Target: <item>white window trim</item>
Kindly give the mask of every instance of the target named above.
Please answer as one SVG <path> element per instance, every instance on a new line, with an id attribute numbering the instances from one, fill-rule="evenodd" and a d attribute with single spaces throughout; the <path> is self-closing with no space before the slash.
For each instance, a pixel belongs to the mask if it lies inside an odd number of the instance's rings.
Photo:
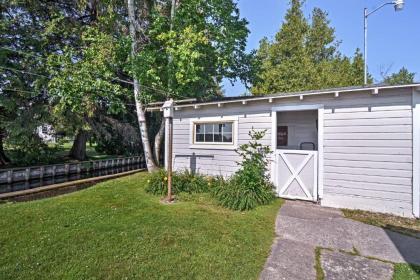
<path id="1" fill-rule="evenodd" d="M 190 146 L 188 148 L 197 149 L 233 150 L 238 147 L 238 116 L 233 117 L 231 116 L 228 117 L 222 116 L 220 117 L 208 117 L 196 118 L 190 119 L 190 125 L 189 139 Z M 207 142 L 201 143 L 195 143 L 194 138 L 195 137 L 194 132 L 194 125 L 198 123 L 208 123 L 211 122 L 232 122 L 232 137 L 233 143 L 219 143 L 221 142 L 211 143 Z"/>

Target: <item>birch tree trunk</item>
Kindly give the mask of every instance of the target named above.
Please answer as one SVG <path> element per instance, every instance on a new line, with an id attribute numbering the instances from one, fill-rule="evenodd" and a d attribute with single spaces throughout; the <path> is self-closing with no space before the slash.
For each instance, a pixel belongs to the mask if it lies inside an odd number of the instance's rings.
<path id="1" fill-rule="evenodd" d="M 157 169 L 156 163 L 154 161 L 148 133 L 147 125 L 145 116 L 145 112 L 140 96 L 140 85 L 138 80 L 133 74 L 133 80 L 134 94 L 136 109 L 137 119 L 139 124 L 140 134 L 146 163 L 149 173 Z M 132 58 L 134 58 L 139 48 L 138 35 L 140 25 L 136 16 L 136 11 L 134 1 L 136 0 L 127 0 L 127 6 L 129 21 L 129 31 L 132 42 L 131 47 L 131 54 Z"/>
<path id="2" fill-rule="evenodd" d="M 160 159 L 159 161 L 161 150 L 161 149 L 165 131 L 165 118 L 162 118 L 159 130 L 156 135 L 155 138 L 154 145 L 155 159 L 157 164 L 160 164 Z"/>

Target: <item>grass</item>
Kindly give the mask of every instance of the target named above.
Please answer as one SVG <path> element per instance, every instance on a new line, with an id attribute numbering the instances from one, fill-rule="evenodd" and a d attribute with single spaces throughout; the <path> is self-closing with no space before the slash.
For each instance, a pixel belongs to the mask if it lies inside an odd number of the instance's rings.
<path id="1" fill-rule="evenodd" d="M 180 197 L 180 201 L 172 205 L 162 205 L 157 197 L 145 193 L 144 188 L 148 175 L 143 172 L 133 175 L 104 182 L 85 190 L 53 198 L 29 202 L 0 204 L 0 279 L 179 279 L 256 279 L 262 269 L 270 250 L 274 235 L 274 225 L 275 217 L 281 204 L 281 200 L 277 200 L 270 205 L 259 207 L 253 211 L 243 212 L 232 211 L 217 206 L 208 195 L 188 195 Z"/>
<path id="2" fill-rule="evenodd" d="M 315 264 L 316 276 L 316 280 L 324 280 L 325 276 L 322 266 L 321 261 L 321 250 L 324 248 L 320 247 L 316 247 L 315 250 Z"/>
<path id="3" fill-rule="evenodd" d="M 360 210 L 356 210 L 342 209 L 345 216 L 352 219 L 365 223 L 380 227 L 387 229 L 407 235 L 409 235 L 413 237 L 420 238 L 420 220 L 418 219 L 401 217 L 389 214 L 376 213 L 365 211 Z"/>
<path id="4" fill-rule="evenodd" d="M 394 267 L 394 271 L 393 280 L 420 280 L 420 266 L 413 265 L 407 264 L 396 264 Z"/>

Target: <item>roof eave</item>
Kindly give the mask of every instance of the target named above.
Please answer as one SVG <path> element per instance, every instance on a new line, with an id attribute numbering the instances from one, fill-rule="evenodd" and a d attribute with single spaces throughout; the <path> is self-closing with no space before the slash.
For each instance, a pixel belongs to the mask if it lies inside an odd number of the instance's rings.
<path id="1" fill-rule="evenodd" d="M 378 94 L 380 90 L 387 89 L 410 88 L 415 88 L 420 87 L 420 83 L 415 83 L 413 84 L 397 85 L 379 86 L 380 85 L 364 87 L 344 89 L 331 89 L 315 91 L 307 92 L 299 92 L 288 94 L 283 93 L 279 94 L 271 94 L 263 96 L 249 97 L 240 98 L 232 100 L 224 100 L 196 103 L 187 104 L 183 105 L 175 105 L 175 109 L 178 110 L 185 108 L 192 107 L 196 109 L 205 106 L 210 106 L 215 105 L 221 107 L 225 104 L 241 103 L 241 104 L 245 105 L 251 102 L 257 101 L 268 100 L 269 103 L 272 103 L 275 99 L 288 98 L 298 97 L 302 100 L 306 96 L 312 96 L 321 95 L 332 94 L 336 97 L 339 97 L 341 93 L 345 93 L 366 91 L 372 94 Z M 152 107 L 146 109 L 149 111 L 159 111 L 162 109 L 159 107 Z"/>

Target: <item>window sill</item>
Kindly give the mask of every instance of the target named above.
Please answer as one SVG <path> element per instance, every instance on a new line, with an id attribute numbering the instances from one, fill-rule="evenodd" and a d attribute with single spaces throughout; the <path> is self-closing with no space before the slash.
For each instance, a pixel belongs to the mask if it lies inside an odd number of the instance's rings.
<path id="1" fill-rule="evenodd" d="M 194 149 L 206 149 L 223 150 L 234 150 L 238 147 L 236 145 L 232 144 L 225 144 L 227 145 L 221 144 L 193 144 L 189 146 L 189 148 Z"/>

